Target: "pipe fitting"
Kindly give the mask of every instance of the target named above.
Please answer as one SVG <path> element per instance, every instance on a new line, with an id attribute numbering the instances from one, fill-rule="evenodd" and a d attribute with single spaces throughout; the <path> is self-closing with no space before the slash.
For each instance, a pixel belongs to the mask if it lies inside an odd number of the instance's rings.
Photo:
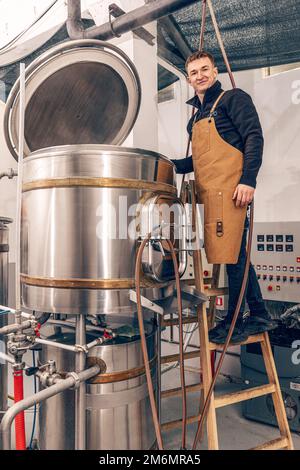
<path id="1" fill-rule="evenodd" d="M 70 388 L 71 390 L 75 390 L 79 388 L 80 384 L 80 379 L 79 375 L 75 372 L 72 372 L 68 373 L 66 377 L 68 378 L 71 377 L 74 379 L 74 385 L 71 387 Z"/>

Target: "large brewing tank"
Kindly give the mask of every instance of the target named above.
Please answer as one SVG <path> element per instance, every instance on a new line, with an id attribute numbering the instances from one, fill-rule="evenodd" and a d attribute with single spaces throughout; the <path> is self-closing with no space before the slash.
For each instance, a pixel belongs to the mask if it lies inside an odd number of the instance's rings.
<path id="1" fill-rule="evenodd" d="M 182 225 L 183 209 L 177 199 L 174 165 L 166 158 L 154 152 L 119 147 L 134 125 L 139 109 L 141 94 L 139 79 L 135 67 L 125 54 L 110 44 L 95 40 L 82 40 L 63 43 L 44 53 L 26 68 L 24 173 L 22 207 L 21 264 L 22 306 L 31 310 L 70 314 L 78 313 L 128 315 L 137 310 L 129 299 L 129 289 L 134 287 L 134 265 L 138 241 L 128 237 L 128 226 L 145 208 L 150 211 L 155 201 L 165 207 L 175 204 L 181 213 L 179 225 Z M 144 276 L 142 282 L 144 295 L 153 300 L 173 293 L 168 281 L 174 277 L 170 255 L 162 256 L 162 244 L 152 244 L 147 247 L 143 260 Z M 19 85 L 17 80 L 8 98 L 5 114 L 5 135 L 12 154 L 17 158 L 18 139 Z M 175 221 L 163 208 L 160 212 L 161 221 L 167 224 Z M 185 267 L 185 254 L 182 250 L 178 256 L 181 274 Z M 149 231 L 153 228 L 149 222 Z"/>
<path id="2" fill-rule="evenodd" d="M 96 346 L 90 350 L 87 359 L 87 364 L 94 364 L 97 360 L 103 372 L 87 383 L 86 404 L 87 449 L 103 450 L 108 449 L 136 450 L 149 449 L 155 444 L 155 435 L 141 349 L 140 338 L 134 336 L 130 338 L 118 338 L 100 346 Z M 44 450 L 66 450 L 74 449 L 75 441 L 75 390 L 68 390 L 40 404 L 39 413 L 39 447 Z M 75 354 L 69 351 L 43 345 L 40 355 L 40 361 L 43 365 L 49 360 L 55 360 L 58 371 L 64 373 L 73 371 L 75 367 Z M 49 340 L 67 344 L 74 344 L 75 340 L 74 328 L 56 322 L 56 324 L 47 324 L 42 330 L 42 335 Z M 157 358 L 156 353 L 157 347 L 156 342 L 155 325 L 151 322 L 146 322 L 147 344 L 154 386 L 156 389 Z M 87 338 L 91 342 L 95 337 L 88 333 Z M 137 326 L 131 323 L 132 331 L 137 330 Z M 130 327 L 129 319 L 124 319 L 125 324 Z M 99 337 L 99 332 L 94 334 Z"/>
<path id="3" fill-rule="evenodd" d="M 9 250 L 9 231 L 8 224 L 12 223 L 12 219 L 4 217 L 0 217 L 0 304 L 4 306 L 8 306 L 8 272 Z M 7 364 L 1 361 L 0 364 L 0 421 L 3 414 L 7 409 Z M 0 327 L 7 325 L 7 314 L 0 314 Z M 5 348 L 5 344 L 3 338 L 1 338 L 1 342 L 0 349 L 2 352 L 6 352 Z"/>
<path id="4" fill-rule="evenodd" d="M 175 177 L 173 165 L 167 158 L 152 152 L 112 146 L 80 145 L 47 148 L 33 153 L 24 160 L 23 178 L 21 256 L 22 303 L 27 309 L 68 314 L 80 313 L 125 315 L 135 311 L 136 307 L 129 299 L 129 289 L 135 288 L 134 269 L 138 242 L 135 236 L 137 227 L 136 215 L 140 204 L 156 196 L 164 201 L 176 201 Z M 152 299 L 164 295 L 165 284 L 174 274 L 172 270 L 164 269 L 170 264 L 154 246 L 151 252 L 157 260 L 149 259 L 155 280 L 143 279 L 142 285 L 147 291 L 147 297 Z M 180 265 L 181 272 L 185 266 L 183 261 Z"/>

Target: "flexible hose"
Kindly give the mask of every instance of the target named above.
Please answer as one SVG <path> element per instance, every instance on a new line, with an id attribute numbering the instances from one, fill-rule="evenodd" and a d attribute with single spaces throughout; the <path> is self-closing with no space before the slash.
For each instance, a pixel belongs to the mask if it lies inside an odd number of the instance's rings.
<path id="1" fill-rule="evenodd" d="M 210 403 L 211 396 L 213 392 L 216 381 L 220 371 L 232 336 L 239 313 L 240 309 L 243 299 L 247 283 L 250 263 L 250 256 L 252 240 L 253 228 L 253 222 L 254 202 L 253 200 L 250 209 L 250 222 L 248 239 L 247 246 L 247 254 L 245 268 L 240 292 L 238 300 L 236 307 L 226 340 L 212 380 L 205 402 L 198 425 L 196 434 L 193 445 L 193 450 L 195 450 L 203 427 L 204 422 Z"/>
<path id="2" fill-rule="evenodd" d="M 15 430 L 16 450 L 26 450 L 25 424 L 25 420 L 24 411 L 22 411 L 15 417 Z M 19 402 L 19 401 L 23 400 L 24 396 L 23 389 L 23 370 L 15 370 L 13 374 L 14 380 L 14 399 L 15 403 Z"/>
<path id="3" fill-rule="evenodd" d="M 144 248 L 152 236 L 150 232 L 142 242 L 138 250 L 135 267 L 135 279 L 137 303 L 137 308 L 139 327 L 140 331 L 142 352 L 144 361 L 147 382 L 152 414 L 157 442 L 159 450 L 163 450 L 163 445 L 159 420 L 156 406 L 154 390 L 149 362 L 144 326 L 141 299 L 141 290 L 140 286 L 141 280 L 141 261 Z M 177 293 L 178 305 L 180 337 L 180 370 L 182 394 L 182 411 L 183 415 L 182 422 L 182 448 L 185 449 L 186 443 L 186 415 L 187 417 L 186 400 L 185 380 L 184 371 L 184 362 L 183 339 L 182 308 L 180 282 L 177 260 L 173 245 L 170 240 L 166 240 L 168 246 L 171 254 L 174 267 Z"/>

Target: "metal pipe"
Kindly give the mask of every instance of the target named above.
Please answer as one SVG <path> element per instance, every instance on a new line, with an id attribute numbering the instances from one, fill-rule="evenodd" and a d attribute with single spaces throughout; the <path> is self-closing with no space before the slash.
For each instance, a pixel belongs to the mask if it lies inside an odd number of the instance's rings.
<path id="1" fill-rule="evenodd" d="M 16 312 L 16 310 L 6 306 L 2 305 L 0 305 L 0 310 L 7 310 L 7 313 L 10 313 L 15 314 Z M 25 318 L 35 319 L 33 318 L 35 317 L 31 314 L 23 312 L 21 312 L 21 316 Z"/>
<path id="2" fill-rule="evenodd" d="M 16 317 L 16 323 L 21 323 L 21 309 L 20 286 L 20 249 L 21 227 L 21 204 L 22 194 L 23 172 L 24 136 L 25 106 L 25 63 L 20 63 L 20 75 L 19 79 L 20 83 L 19 106 L 19 135 L 18 158 L 17 197 L 16 218 L 15 222 L 16 226 L 16 253 L 15 276 L 16 276 L 15 283 Z"/>
<path id="3" fill-rule="evenodd" d="M 154 2 L 148 3 L 115 19 L 113 22 L 108 22 L 99 26 L 95 26 L 85 29 L 84 28 L 81 18 L 81 0 L 68 0 L 68 10 L 67 29 L 70 39 L 89 39 L 96 38 L 104 40 L 108 40 L 149 23 L 160 18 L 171 14 L 178 10 L 197 2 L 199 0 L 157 0 Z"/>
<path id="4" fill-rule="evenodd" d="M 3 450 L 11 450 L 11 426 L 14 419 L 17 414 L 29 408 L 34 405 L 54 396 L 76 385 L 77 381 L 83 382 L 98 374 L 100 371 L 100 367 L 96 365 L 77 374 L 72 373 L 65 379 L 60 379 L 53 385 L 41 391 L 22 400 L 15 404 L 5 413 L 0 426 L 0 434 L 2 445 Z"/>
<path id="5" fill-rule="evenodd" d="M 0 329 L 0 336 L 3 335 L 5 335 L 16 332 L 20 330 L 22 330 L 21 331 L 29 328 L 32 326 L 32 322 L 31 320 L 27 320 L 22 323 L 18 323 L 7 325 L 1 328 Z"/>
<path id="6" fill-rule="evenodd" d="M 82 382 L 76 391 L 75 396 L 75 450 L 85 450 L 86 446 L 86 386 L 85 382 Z M 85 315 L 78 315 L 76 318 L 76 344 L 84 346 L 86 343 Z M 85 366 L 86 357 L 86 353 L 84 351 L 77 353 L 75 360 L 75 364 L 76 372 L 82 371 Z"/>
<path id="7" fill-rule="evenodd" d="M 9 170 L 5 172 L 1 172 L 0 175 L 0 179 L 2 179 L 4 177 L 8 177 L 8 179 L 12 179 L 14 177 L 18 175 L 17 170 L 15 170 L 12 168 L 9 169 Z"/>
<path id="8" fill-rule="evenodd" d="M 62 349 L 74 352 L 79 352 L 79 350 L 75 345 L 73 346 L 60 343 L 53 341 L 46 340 L 41 338 L 35 338 L 35 342 L 41 344 L 47 345 L 53 347 L 55 347 L 59 349 Z"/>
<path id="9" fill-rule="evenodd" d="M 13 358 L 13 357 L 10 356 L 2 352 L 0 352 L 0 360 L 3 360 L 12 364 L 16 363 L 15 362 Z"/>

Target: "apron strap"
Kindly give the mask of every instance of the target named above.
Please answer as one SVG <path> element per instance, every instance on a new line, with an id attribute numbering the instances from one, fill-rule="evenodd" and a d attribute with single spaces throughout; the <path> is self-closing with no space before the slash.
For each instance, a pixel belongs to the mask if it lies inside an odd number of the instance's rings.
<path id="1" fill-rule="evenodd" d="M 225 93 L 227 91 L 223 91 L 218 97 L 214 104 L 213 105 L 209 114 L 209 118 L 211 119 L 214 112 L 219 102 Z"/>

